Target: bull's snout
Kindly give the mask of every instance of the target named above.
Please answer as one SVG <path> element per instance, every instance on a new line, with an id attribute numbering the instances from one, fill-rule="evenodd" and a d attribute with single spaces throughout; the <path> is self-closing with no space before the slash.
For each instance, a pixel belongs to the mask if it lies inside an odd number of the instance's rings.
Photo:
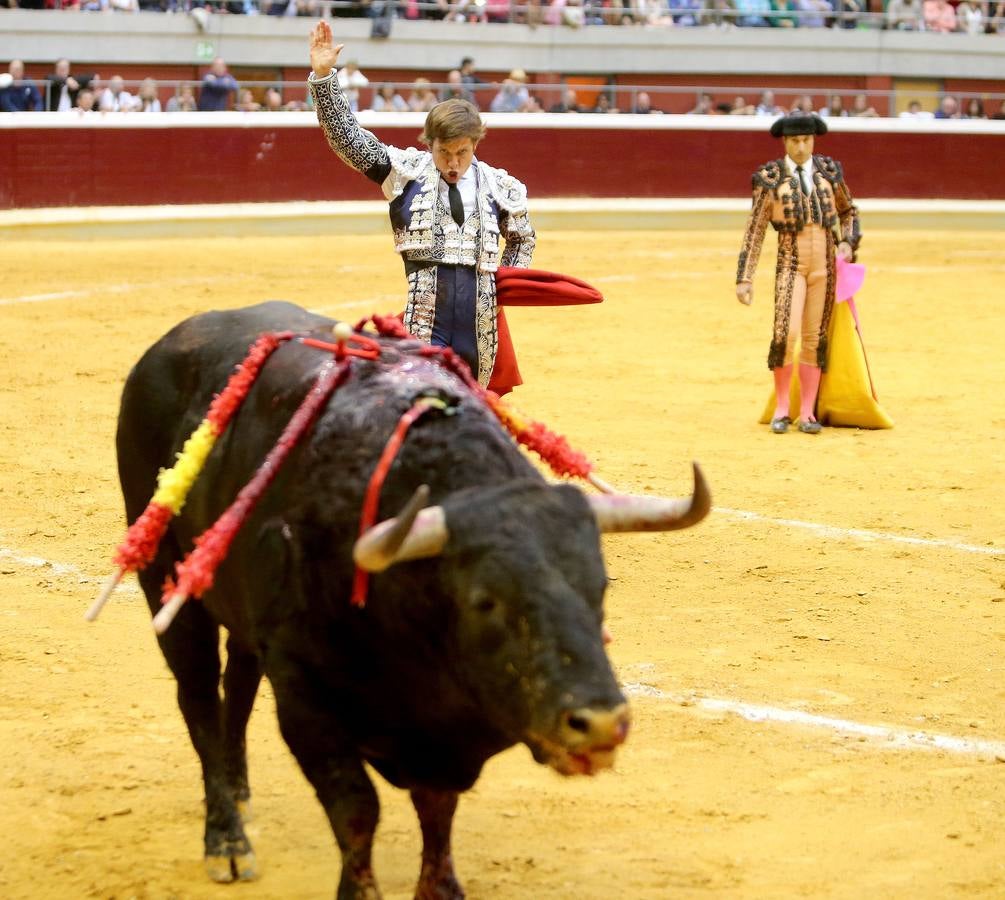
<path id="1" fill-rule="evenodd" d="M 560 721 L 560 740 L 569 750 L 575 752 L 588 752 L 613 749 L 626 740 L 630 725 L 630 713 L 627 703 L 623 703 L 612 709 L 598 709 L 587 707 L 567 711 L 562 714 Z"/>

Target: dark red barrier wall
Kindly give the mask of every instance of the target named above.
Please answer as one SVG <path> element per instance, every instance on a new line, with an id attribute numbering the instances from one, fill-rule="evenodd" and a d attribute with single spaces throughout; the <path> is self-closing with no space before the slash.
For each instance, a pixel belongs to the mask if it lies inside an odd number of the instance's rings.
<path id="1" fill-rule="evenodd" d="M 0 128 L 0 208 L 64 206 L 176 204 L 259 201 L 380 199 L 379 188 L 345 167 L 329 150 L 317 125 L 298 127 L 142 127 Z M 520 176 L 535 197 L 740 197 L 749 194 L 751 173 L 758 164 L 781 154 L 781 142 L 760 131 L 539 127 L 526 129 L 494 128 L 478 151 L 483 158 Z M 1005 125 L 996 133 L 965 133 L 960 131 L 832 133 L 818 139 L 817 150 L 841 160 L 855 196 L 894 198 L 1005 199 L 1005 166 L 997 164 L 1005 151 Z M 414 143 L 417 127 L 374 128 L 384 141 L 404 147 Z"/>

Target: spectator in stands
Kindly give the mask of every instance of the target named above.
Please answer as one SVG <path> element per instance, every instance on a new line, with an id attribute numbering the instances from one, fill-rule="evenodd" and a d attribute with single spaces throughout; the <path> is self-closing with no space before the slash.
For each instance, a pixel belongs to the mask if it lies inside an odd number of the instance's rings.
<path id="1" fill-rule="evenodd" d="M 967 34 L 974 35 L 984 33 L 986 13 L 982 8 L 987 4 L 983 2 L 979 3 L 974 0 L 961 0 L 956 9 L 956 30 Z"/>
<path id="2" fill-rule="evenodd" d="M 405 328 L 419 341 L 452 348 L 468 365 L 483 386 L 489 386 L 497 362 L 504 364 L 508 332 L 496 298 L 494 272 L 498 266 L 529 267 L 537 238 L 529 218 L 526 188 L 516 178 L 477 159 L 474 153 L 486 130 L 477 109 L 467 101 L 453 100 L 438 104 L 426 117 L 421 140 L 427 149 L 390 147 L 359 126 L 332 75 L 342 46 L 333 45 L 331 27 L 322 19 L 309 39 L 312 71 L 308 81 L 327 143 L 345 165 L 363 174 L 383 191 L 391 215 L 396 249 L 405 265 L 408 297 L 403 319 Z M 519 378 L 507 384 L 494 383 L 493 389 L 506 392 Z"/>
<path id="3" fill-rule="evenodd" d="M 176 94 L 167 101 L 166 112 L 192 112 L 197 111 L 197 102 L 194 93 L 193 85 L 187 84 L 179 86 L 176 90 Z"/>
<path id="4" fill-rule="evenodd" d="M 239 90 L 237 101 L 235 105 L 235 111 L 248 112 L 256 112 L 262 109 L 261 104 L 256 101 L 252 90 L 248 88 L 243 88 Z"/>
<path id="5" fill-rule="evenodd" d="M 771 10 L 770 0 L 735 0 L 735 5 L 737 16 L 736 24 L 741 27 L 769 27 L 770 24 L 767 17 Z"/>
<path id="6" fill-rule="evenodd" d="M 983 103 L 979 98 L 971 97 L 966 102 L 964 111 L 961 118 L 970 119 L 987 119 L 988 117 L 984 109 Z"/>
<path id="7" fill-rule="evenodd" d="M 689 110 L 687 114 L 702 115 L 712 114 L 713 110 L 713 99 L 711 95 L 707 93 L 701 93 L 698 98 L 695 107 Z"/>
<path id="8" fill-rule="evenodd" d="M 951 96 L 944 96 L 941 101 L 939 107 L 934 114 L 934 119 L 956 119 L 960 117 L 958 100 Z"/>
<path id="9" fill-rule="evenodd" d="M 850 114 L 851 117 L 878 117 L 879 113 L 870 105 L 866 94 L 860 93 L 855 96 Z"/>
<path id="10" fill-rule="evenodd" d="M 674 24 L 673 18 L 670 14 L 665 0 L 643 0 L 643 21 L 645 25 L 652 27 L 668 27 Z"/>
<path id="11" fill-rule="evenodd" d="M 900 118 L 930 119 L 934 117 L 932 113 L 923 109 L 919 100 L 911 100 L 908 104 L 907 108 L 899 114 Z"/>
<path id="12" fill-rule="evenodd" d="M 735 28 L 735 8 L 733 0 L 712 0 L 704 5 L 711 10 L 708 16 L 708 24 L 713 28 L 731 29 Z"/>
<path id="13" fill-rule="evenodd" d="M 261 111 L 272 112 L 280 112 L 284 111 L 284 107 L 281 93 L 276 87 L 270 87 L 265 91 Z"/>
<path id="14" fill-rule="evenodd" d="M 801 112 L 807 114 L 814 112 L 812 96 L 806 95 L 801 95 L 795 99 L 790 109 L 791 112 Z"/>
<path id="15" fill-rule="evenodd" d="M 761 93 L 759 102 L 755 109 L 755 115 L 762 116 L 775 116 L 783 114 L 784 110 L 776 104 L 773 91 L 769 90 L 765 90 Z"/>
<path id="16" fill-rule="evenodd" d="M 12 82 L 10 86 L 0 89 L 0 112 L 21 112 L 42 111 L 43 105 L 41 95 L 37 86 L 33 80 L 24 78 L 24 65 L 22 60 L 14 59 L 9 63 L 8 72 Z"/>
<path id="17" fill-rule="evenodd" d="M 621 113 L 620 109 L 613 103 L 607 91 L 601 91 L 598 95 L 592 110 L 593 113 L 603 114 L 614 113 Z"/>
<path id="18" fill-rule="evenodd" d="M 369 86 L 369 79 L 358 69 L 358 63 L 354 60 L 348 60 L 337 74 L 339 85 L 348 101 L 353 112 L 359 112 L 360 89 Z"/>
<path id="19" fill-rule="evenodd" d="M 770 0 L 772 13 L 770 17 L 770 23 L 772 27 L 793 28 L 799 25 L 798 17 L 796 15 L 798 8 L 795 0 Z"/>
<path id="20" fill-rule="evenodd" d="M 860 240 L 858 214 L 839 163 L 828 157 L 814 154 L 815 137 L 827 133 L 827 124 L 816 115 L 796 112 L 775 120 L 770 133 L 784 141 L 784 156 L 763 164 L 754 172 L 752 204 L 739 256 L 735 291 L 738 302 L 749 306 L 753 298 L 753 281 L 768 223 L 777 231 L 774 326 L 767 361 L 773 374 L 776 404 L 771 419 L 771 432 L 785 434 L 794 419 L 790 411 L 790 386 L 797 362 L 800 387 L 799 432 L 817 435 L 823 427 L 816 419 L 815 408 L 822 367 L 826 366 L 828 325 L 835 300 L 837 257 L 852 261 Z M 795 346 L 801 335 L 797 360 Z"/>
<path id="21" fill-rule="evenodd" d="M 99 96 L 98 107 L 103 112 L 129 112 L 133 110 L 135 103 L 133 95 L 125 90 L 122 76 L 114 75 L 110 80 L 108 86 Z"/>
<path id="22" fill-rule="evenodd" d="M 991 119 L 998 120 L 1005 120 L 1005 100 L 1002 100 L 999 106 L 998 112 L 990 116 Z"/>
<path id="23" fill-rule="evenodd" d="M 643 91 L 638 94 L 634 105 L 631 112 L 635 114 L 661 114 L 662 110 L 652 108 L 650 95 Z"/>
<path id="24" fill-rule="evenodd" d="M 1005 0 L 999 0 L 996 4 L 990 7 L 990 18 L 997 21 L 994 30 L 999 34 L 1005 34 Z M 1000 118 L 997 115 L 992 118 Z"/>
<path id="25" fill-rule="evenodd" d="M 945 33 L 955 32 L 957 26 L 956 13 L 951 4 L 946 0 L 924 0 L 922 7 L 923 26 L 924 30 Z"/>
<path id="26" fill-rule="evenodd" d="M 223 111 L 227 109 L 230 95 L 238 93 L 238 83 L 228 71 L 226 64 L 222 57 L 217 57 L 211 63 L 210 70 L 203 78 L 197 107 L 201 111 Z"/>
<path id="27" fill-rule="evenodd" d="M 865 6 L 866 0 L 837 0 L 837 8 L 840 12 L 838 19 L 838 26 L 845 29 L 853 29 L 857 27 L 859 15 L 863 12 Z"/>
<path id="28" fill-rule="evenodd" d="M 886 24 L 888 29 L 895 30 L 920 30 L 922 26 L 922 13 L 920 0 L 889 0 L 886 12 Z"/>
<path id="29" fill-rule="evenodd" d="M 158 95 L 158 86 L 156 81 L 151 78 L 146 78 L 142 82 L 139 88 L 134 107 L 135 110 L 142 112 L 162 112 L 162 107 Z"/>
<path id="30" fill-rule="evenodd" d="M 466 57 L 462 59 L 459 69 L 461 77 L 461 82 L 470 93 L 480 88 L 491 86 L 486 82 L 483 81 L 476 75 L 474 59 L 470 57 Z"/>
<path id="31" fill-rule="evenodd" d="M 465 87 L 460 70 L 456 69 L 447 72 L 446 86 L 441 92 L 440 97 L 441 101 L 451 99 L 463 99 L 476 105 L 473 94 Z"/>
<path id="32" fill-rule="evenodd" d="M 738 95 L 734 99 L 729 112 L 730 115 L 755 115 L 755 107 L 747 102 L 744 96 Z"/>
<path id="33" fill-rule="evenodd" d="M 704 5 L 702 0 L 668 0 L 667 5 L 672 15 L 673 25 L 680 27 L 695 27 L 702 24 L 701 11 Z"/>
<path id="34" fill-rule="evenodd" d="M 799 26 L 805 28 L 822 28 L 827 26 L 828 17 L 834 11 L 828 0 L 796 0 L 796 7 L 800 14 L 799 19 Z"/>
<path id="35" fill-rule="evenodd" d="M 409 110 L 415 112 L 427 112 L 440 101 L 432 89 L 429 79 L 422 77 L 416 79 L 413 85 L 412 91 L 408 99 Z"/>
<path id="36" fill-rule="evenodd" d="M 394 89 L 392 84 L 380 84 L 375 93 L 370 107 L 372 111 L 383 112 L 408 112 L 408 105 L 404 98 Z"/>
<path id="37" fill-rule="evenodd" d="M 87 87 L 83 87 L 78 90 L 76 94 L 76 102 L 72 111 L 83 113 L 97 112 L 98 108 L 94 91 Z"/>
<path id="38" fill-rule="evenodd" d="M 75 76 L 71 74 L 71 64 L 67 58 L 61 58 L 56 61 L 53 72 L 46 78 L 47 86 L 46 108 L 51 111 L 66 111 L 77 107 L 77 94 L 81 89 L 89 86 L 96 76 L 91 74 Z"/>
<path id="39" fill-rule="evenodd" d="M 819 110 L 819 116 L 826 118 L 848 117 L 849 113 L 844 107 L 841 95 L 835 94 L 830 97 L 828 105 Z"/>
<path id="40" fill-rule="evenodd" d="M 572 88 L 566 88 L 562 95 L 562 99 L 551 107 L 549 111 L 553 113 L 578 113 L 583 111 L 579 104 L 576 91 Z"/>
<path id="41" fill-rule="evenodd" d="M 529 101 L 529 91 L 526 85 L 527 77 L 523 69 L 514 69 L 503 82 L 499 91 L 490 103 L 490 112 L 521 112 Z"/>

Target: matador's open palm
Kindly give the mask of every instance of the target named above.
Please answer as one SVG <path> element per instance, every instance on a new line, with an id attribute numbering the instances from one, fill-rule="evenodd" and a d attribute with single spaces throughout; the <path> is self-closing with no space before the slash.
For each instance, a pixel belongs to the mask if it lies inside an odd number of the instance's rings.
<path id="1" fill-rule="evenodd" d="M 316 78 L 323 78 L 328 76 L 337 63 L 338 57 L 344 46 L 343 44 L 333 45 L 332 31 L 329 25 L 323 21 L 319 21 L 311 33 L 310 40 L 310 58 L 313 71 Z"/>

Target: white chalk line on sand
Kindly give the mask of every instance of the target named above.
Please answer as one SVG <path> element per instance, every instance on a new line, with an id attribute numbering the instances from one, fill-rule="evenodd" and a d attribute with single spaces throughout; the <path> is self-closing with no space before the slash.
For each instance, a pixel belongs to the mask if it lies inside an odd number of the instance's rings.
<path id="1" fill-rule="evenodd" d="M 1005 761 L 1005 741 L 969 738 L 887 726 L 873 725 L 791 709 L 779 708 L 729 699 L 705 697 L 675 696 L 650 685 L 641 683 L 628 683 L 621 686 L 628 696 L 647 697 L 679 703 L 683 708 L 694 707 L 714 712 L 732 713 L 748 721 L 758 723 L 765 722 L 824 729 L 841 734 L 875 740 L 892 749 L 905 750 L 921 749 L 937 750 Z"/>
<path id="2" fill-rule="evenodd" d="M 866 542 L 882 541 L 934 548 L 944 548 L 966 553 L 988 555 L 1005 555 L 1005 548 L 992 545 L 982 546 L 936 538 L 924 538 L 865 529 L 845 528 L 818 523 L 793 519 L 770 517 L 757 513 L 723 507 L 713 507 L 713 513 L 739 518 L 746 521 L 755 521 L 783 527 L 810 530 L 822 536 L 840 540 L 844 539 Z"/>
<path id="3" fill-rule="evenodd" d="M 7 306 L 87 297 L 93 295 L 126 293 L 153 288 L 162 288 L 168 286 L 180 286 L 196 284 L 201 285 L 214 281 L 220 281 L 220 278 L 204 278 L 163 279 L 153 282 L 103 285 L 73 290 L 26 295 L 4 298 L 0 298 L 0 306 Z"/>
<path id="4" fill-rule="evenodd" d="M 622 686 L 628 696 L 647 697 L 675 702 L 684 707 L 696 707 L 710 711 L 734 713 L 751 722 L 770 722 L 820 728 L 883 742 L 884 746 L 896 749 L 929 749 L 1005 760 L 1005 742 L 967 738 L 867 724 L 794 710 L 747 703 L 737 700 L 701 697 L 677 697 L 645 683 L 626 683 Z M 58 576 L 76 577 L 78 583 L 95 585 L 99 580 L 86 575 L 76 566 L 58 563 L 39 557 L 20 554 L 8 548 L 0 548 L 0 559 L 20 566 L 47 570 Z M 117 592 L 138 593 L 138 587 L 133 584 L 119 584 Z"/>

